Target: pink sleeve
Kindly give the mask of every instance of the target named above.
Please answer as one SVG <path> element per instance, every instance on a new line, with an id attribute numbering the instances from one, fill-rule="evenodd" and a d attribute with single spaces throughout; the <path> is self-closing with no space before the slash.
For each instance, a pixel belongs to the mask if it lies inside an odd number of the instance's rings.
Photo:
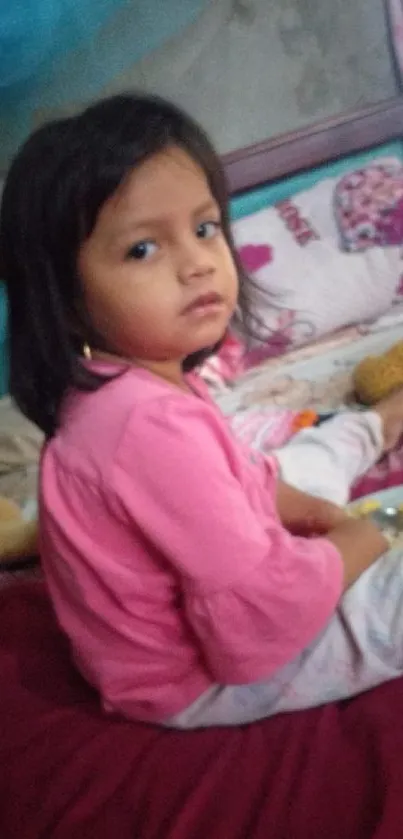
<path id="1" fill-rule="evenodd" d="M 307 539 L 291 536 L 282 526 L 274 511 L 269 515 L 270 506 L 259 502 L 259 494 L 267 493 L 261 480 L 251 490 L 256 496 L 252 505 L 237 473 L 237 445 L 225 432 L 212 407 L 196 400 L 173 399 L 151 404 L 146 415 L 133 416 L 116 460 L 116 487 L 126 512 L 171 566 L 180 586 L 184 611 L 198 641 L 213 678 L 221 683 L 245 683 L 267 677 L 302 651 L 326 625 L 335 609 L 342 590 L 343 569 L 340 555 L 327 539 Z"/>

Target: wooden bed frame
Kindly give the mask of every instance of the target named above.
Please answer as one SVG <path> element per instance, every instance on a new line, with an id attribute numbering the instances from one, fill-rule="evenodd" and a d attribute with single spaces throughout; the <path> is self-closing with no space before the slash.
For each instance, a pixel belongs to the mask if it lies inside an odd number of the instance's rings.
<path id="1" fill-rule="evenodd" d="M 401 137 L 403 140 L 403 96 L 398 96 L 372 106 L 348 112 L 338 116 L 289 133 L 283 134 L 254 145 L 224 155 L 223 159 L 231 194 L 233 195 L 271 181 L 276 180 L 339 158 L 352 153 L 361 151 Z"/>

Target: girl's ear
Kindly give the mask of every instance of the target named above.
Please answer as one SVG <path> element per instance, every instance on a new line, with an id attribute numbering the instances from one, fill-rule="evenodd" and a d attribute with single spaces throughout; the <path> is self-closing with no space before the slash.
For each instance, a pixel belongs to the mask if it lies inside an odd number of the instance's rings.
<path id="1" fill-rule="evenodd" d="M 86 340 L 85 318 L 83 317 L 82 306 L 78 301 L 73 304 L 73 310 L 68 317 L 68 331 L 75 345 L 82 347 Z"/>
<path id="2" fill-rule="evenodd" d="M 85 355 L 85 347 L 89 347 L 93 350 L 106 352 L 110 351 L 103 337 L 93 327 L 90 316 L 86 307 L 84 300 L 75 300 L 73 306 L 73 310 L 68 320 L 68 327 L 71 338 L 77 353 L 80 355 Z"/>

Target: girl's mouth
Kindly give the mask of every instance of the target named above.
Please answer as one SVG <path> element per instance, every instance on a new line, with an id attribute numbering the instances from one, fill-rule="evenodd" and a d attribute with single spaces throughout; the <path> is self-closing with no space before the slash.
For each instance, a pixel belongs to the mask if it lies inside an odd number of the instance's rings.
<path id="1" fill-rule="evenodd" d="M 211 292 L 199 296 L 192 301 L 184 310 L 184 314 L 195 314 L 200 316 L 204 314 L 210 314 L 221 311 L 224 305 L 224 301 L 221 295 L 215 292 Z"/>

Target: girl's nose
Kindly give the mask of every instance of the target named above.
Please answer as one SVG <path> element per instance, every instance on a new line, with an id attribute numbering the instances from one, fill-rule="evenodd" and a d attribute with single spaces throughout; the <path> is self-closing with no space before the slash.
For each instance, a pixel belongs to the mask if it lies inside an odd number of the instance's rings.
<path id="1" fill-rule="evenodd" d="M 208 248 L 205 241 L 200 239 L 195 238 L 192 242 L 183 244 L 178 250 L 177 265 L 177 272 L 180 282 L 186 285 L 191 283 L 196 280 L 203 278 L 214 272 L 215 268 L 215 264 L 213 255 Z"/>

